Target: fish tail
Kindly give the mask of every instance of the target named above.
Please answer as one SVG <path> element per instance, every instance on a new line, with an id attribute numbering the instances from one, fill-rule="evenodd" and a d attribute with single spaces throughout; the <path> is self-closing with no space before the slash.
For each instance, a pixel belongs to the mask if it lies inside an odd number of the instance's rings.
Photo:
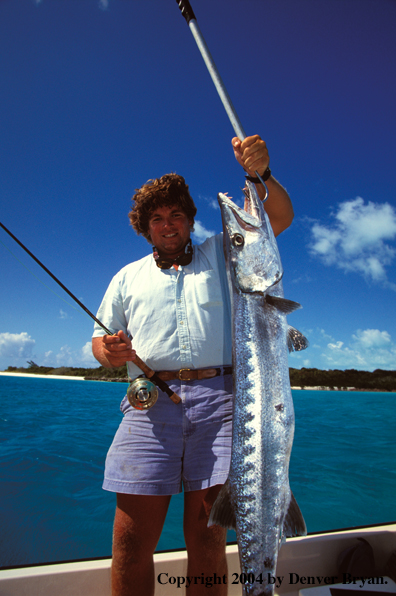
<path id="1" fill-rule="evenodd" d="M 288 510 L 284 520 L 283 529 L 283 536 L 286 537 L 299 536 L 303 536 L 307 534 L 307 530 L 304 518 L 294 496 L 291 491 L 291 498 Z"/>
<path id="2" fill-rule="evenodd" d="M 214 525 L 218 525 L 225 528 L 236 530 L 236 523 L 235 514 L 231 499 L 230 482 L 228 478 L 220 491 L 212 507 L 209 518 L 208 527 Z"/>

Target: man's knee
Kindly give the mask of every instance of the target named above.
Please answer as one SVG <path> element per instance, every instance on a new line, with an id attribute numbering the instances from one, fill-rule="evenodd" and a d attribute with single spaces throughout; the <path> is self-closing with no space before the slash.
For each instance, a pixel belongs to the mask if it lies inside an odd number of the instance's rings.
<path id="1" fill-rule="evenodd" d="M 208 565 L 216 568 L 223 565 L 225 561 L 225 552 L 227 531 L 219 526 L 203 527 L 202 526 L 194 532 L 185 532 L 185 539 L 188 556 L 190 563 L 197 562 L 204 566 Z"/>
<path id="2" fill-rule="evenodd" d="M 189 552 L 200 551 L 204 550 L 209 552 L 218 553 L 224 552 L 226 541 L 226 535 L 227 531 L 219 526 L 207 526 L 211 509 L 221 488 L 220 484 L 204 490 L 185 494 L 185 507 L 184 532 L 187 549 Z"/>
<path id="3" fill-rule="evenodd" d="M 136 563 L 144 564 L 152 560 L 153 555 L 161 533 L 170 497 L 149 497 L 138 495 L 118 495 L 113 532 L 113 556 L 130 565 Z"/>
<path id="4" fill-rule="evenodd" d="M 144 537 L 141 538 L 136 531 L 133 521 L 121 515 L 117 511 L 114 523 L 113 532 L 113 565 L 125 569 L 134 565 L 140 565 L 152 558 L 153 552 L 149 551 L 148 545 L 144 544 Z"/>

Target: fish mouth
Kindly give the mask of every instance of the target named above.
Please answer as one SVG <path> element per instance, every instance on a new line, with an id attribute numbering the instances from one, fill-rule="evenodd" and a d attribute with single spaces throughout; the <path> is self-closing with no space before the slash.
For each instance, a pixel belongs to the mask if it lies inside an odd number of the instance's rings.
<path id="1" fill-rule="evenodd" d="M 253 192 L 252 188 L 252 184 L 246 181 L 246 185 L 243 191 L 245 196 L 244 207 L 244 211 L 255 217 L 261 221 L 263 219 L 262 215 L 263 205 L 262 201 L 259 198 L 256 191 Z"/>
<path id="2" fill-rule="evenodd" d="M 219 192 L 218 199 L 222 215 L 224 252 L 236 292 L 244 294 L 263 294 L 271 287 L 278 283 L 282 279 L 283 271 L 277 246 L 268 217 L 265 213 L 263 205 L 255 192 L 251 192 L 248 187 L 247 201 L 244 206 L 250 210 L 246 211 L 237 205 L 225 194 Z"/>
<path id="3" fill-rule="evenodd" d="M 237 205 L 228 197 L 222 193 L 218 193 L 218 200 L 221 210 L 225 217 L 225 221 L 229 221 L 232 217 L 231 212 L 237 220 L 240 226 L 247 230 L 250 228 L 256 229 L 260 228 L 263 220 L 255 215 L 255 202 L 249 197 L 248 205 L 245 199 L 245 207 L 248 207 L 249 211 L 243 209 Z"/>
<path id="4" fill-rule="evenodd" d="M 221 210 L 227 205 L 240 219 L 244 223 L 255 228 L 259 228 L 265 223 L 267 219 L 262 201 L 259 197 L 257 191 L 252 182 L 246 180 L 244 189 L 242 189 L 245 197 L 243 209 L 236 205 L 227 194 L 221 193 L 218 194 L 218 200 Z"/>

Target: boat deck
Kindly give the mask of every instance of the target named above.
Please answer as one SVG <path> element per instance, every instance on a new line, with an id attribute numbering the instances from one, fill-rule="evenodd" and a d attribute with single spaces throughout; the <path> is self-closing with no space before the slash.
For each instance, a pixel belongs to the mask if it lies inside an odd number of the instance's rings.
<path id="1" fill-rule="evenodd" d="M 365 537 L 374 549 L 376 566 L 381 577 L 386 575 L 386 565 L 392 554 L 396 552 L 396 522 L 392 524 L 332 532 L 288 539 L 280 552 L 276 575 L 283 578 L 281 585 L 276 587 L 275 594 L 281 596 L 331 596 L 328 582 L 337 576 L 337 557 L 344 549 L 355 544 L 358 537 Z M 110 571 L 111 559 L 83 561 L 0 570 L 0 596 L 110 596 Z M 183 581 L 187 574 L 187 562 L 185 550 L 155 554 L 156 596 L 185 596 L 186 592 Z M 242 592 L 237 546 L 232 544 L 226 548 L 229 569 L 228 582 L 228 596 L 241 596 Z M 345 583 L 340 587 L 349 590 L 354 590 L 360 594 L 368 590 L 379 592 L 396 594 L 396 584 L 388 577 L 382 584 L 379 577 L 379 583 L 371 582 L 361 587 L 361 582 Z"/>

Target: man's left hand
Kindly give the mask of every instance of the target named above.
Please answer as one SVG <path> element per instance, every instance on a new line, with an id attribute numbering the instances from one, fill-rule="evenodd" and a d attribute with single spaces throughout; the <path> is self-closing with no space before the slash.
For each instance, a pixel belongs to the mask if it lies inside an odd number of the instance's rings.
<path id="1" fill-rule="evenodd" d="M 269 156 L 266 144 L 259 135 L 254 135 L 245 138 L 242 143 L 238 137 L 234 137 L 232 141 L 235 157 L 240 164 L 247 172 L 251 176 L 256 176 L 255 171 L 262 175 L 269 165 Z"/>

